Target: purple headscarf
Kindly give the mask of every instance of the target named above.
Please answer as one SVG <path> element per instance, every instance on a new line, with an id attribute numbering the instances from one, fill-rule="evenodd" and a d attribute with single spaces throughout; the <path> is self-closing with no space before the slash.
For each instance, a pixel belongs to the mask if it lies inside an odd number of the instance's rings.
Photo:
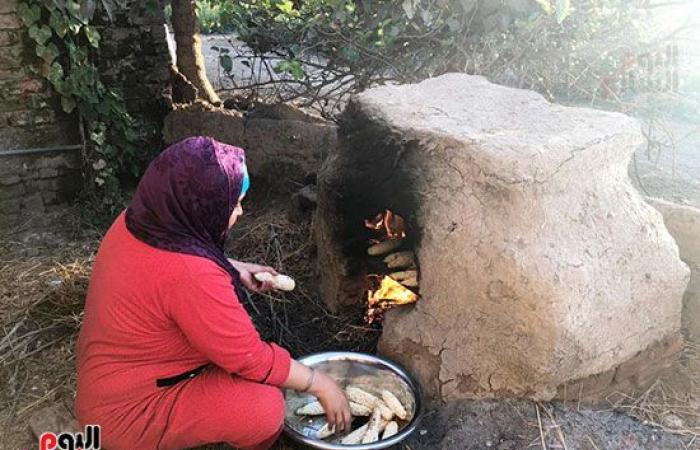
<path id="1" fill-rule="evenodd" d="M 241 301 L 245 299 L 238 272 L 225 257 L 224 248 L 229 219 L 247 185 L 247 173 L 244 150 L 206 137 L 192 137 L 173 144 L 152 161 L 141 180 L 134 196 L 127 209 L 125 218 L 127 229 L 138 239 L 156 248 L 208 258 L 226 270 L 232 276 L 232 282 Z"/>

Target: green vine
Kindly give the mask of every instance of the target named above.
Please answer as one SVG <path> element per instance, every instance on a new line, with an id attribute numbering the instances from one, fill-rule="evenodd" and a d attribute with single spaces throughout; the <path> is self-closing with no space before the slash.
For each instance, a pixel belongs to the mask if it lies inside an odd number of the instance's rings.
<path id="1" fill-rule="evenodd" d="M 117 92 L 105 86 L 100 80 L 99 72 L 93 60 L 100 43 L 100 34 L 90 22 L 95 9 L 94 1 L 77 2 L 72 0 L 24 0 L 18 7 L 19 16 L 26 27 L 36 53 L 41 61 L 39 70 L 60 97 L 62 109 L 67 113 L 79 114 L 84 143 L 83 167 L 84 181 L 83 198 L 95 203 L 106 213 L 112 214 L 123 206 L 124 198 L 122 180 L 127 176 L 138 177 L 145 163 L 143 144 L 146 124 L 134 119 L 127 110 L 125 101 Z M 113 8 L 122 5 L 115 0 L 102 0 L 104 9 L 111 19 Z"/>

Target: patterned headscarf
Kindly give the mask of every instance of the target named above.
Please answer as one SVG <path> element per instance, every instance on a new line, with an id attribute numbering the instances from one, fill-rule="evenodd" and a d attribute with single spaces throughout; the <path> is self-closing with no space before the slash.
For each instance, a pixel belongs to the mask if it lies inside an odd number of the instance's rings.
<path id="1" fill-rule="evenodd" d="M 250 185 L 245 160 L 245 153 L 243 149 L 222 143 L 207 137 L 192 137 L 173 144 L 152 161 L 141 180 L 134 196 L 127 209 L 125 218 L 127 229 L 138 239 L 156 248 L 208 258 L 220 266 L 230 274 L 239 299 L 244 302 L 246 292 L 242 288 L 238 271 L 233 267 L 224 254 L 224 248 L 230 215 Z"/>

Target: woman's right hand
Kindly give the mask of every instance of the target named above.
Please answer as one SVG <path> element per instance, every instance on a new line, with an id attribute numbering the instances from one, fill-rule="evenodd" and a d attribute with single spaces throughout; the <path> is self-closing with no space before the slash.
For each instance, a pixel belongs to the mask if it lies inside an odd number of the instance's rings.
<path id="1" fill-rule="evenodd" d="M 349 407 L 349 404 L 344 392 L 336 382 L 331 377 L 320 371 L 316 370 L 315 378 L 309 392 L 317 398 L 323 407 L 326 414 L 326 419 L 330 426 L 335 426 L 335 432 L 350 431 L 351 427 L 352 418 Z"/>

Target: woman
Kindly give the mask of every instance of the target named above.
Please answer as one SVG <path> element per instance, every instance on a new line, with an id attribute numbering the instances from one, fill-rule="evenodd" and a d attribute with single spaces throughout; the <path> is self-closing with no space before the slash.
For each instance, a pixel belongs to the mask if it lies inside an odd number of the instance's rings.
<path id="1" fill-rule="evenodd" d="M 117 218 L 100 244 L 90 281 L 84 316 L 77 345 L 78 378 L 75 411 L 80 425 L 100 424 L 103 447 L 109 450 L 166 450 L 187 448 L 220 441 L 241 449 L 267 449 L 277 439 L 283 425 L 284 403 L 280 387 L 310 392 L 322 402 L 329 422 L 338 430 L 349 429 L 351 419 L 347 400 L 338 385 L 327 375 L 312 370 L 291 359 L 287 350 L 262 341 L 240 301 L 244 287 L 261 293 L 270 287 L 254 279 L 255 272 L 275 272 L 272 268 L 226 259 L 223 248 L 227 232 L 242 213 L 241 202 L 249 185 L 243 150 L 203 137 L 184 139 L 164 151 L 149 166 L 128 209 Z"/>

